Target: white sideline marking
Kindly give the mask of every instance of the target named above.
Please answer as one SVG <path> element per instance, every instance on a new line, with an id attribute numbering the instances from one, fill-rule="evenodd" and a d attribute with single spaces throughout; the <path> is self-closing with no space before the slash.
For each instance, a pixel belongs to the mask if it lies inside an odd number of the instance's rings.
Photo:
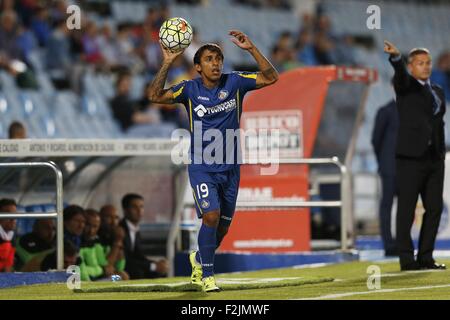
<path id="1" fill-rule="evenodd" d="M 146 287 L 163 286 L 167 286 L 172 287 L 182 285 L 190 284 L 190 282 L 179 282 L 177 283 L 164 283 L 146 284 L 132 284 L 120 285 L 120 287 Z"/>
<path id="2" fill-rule="evenodd" d="M 331 263 L 313 263 L 311 264 L 297 265 L 292 267 L 293 269 L 297 269 L 314 268 L 318 268 L 322 267 L 333 264 Z"/>
<path id="3" fill-rule="evenodd" d="M 430 289 L 443 288 L 450 287 L 450 283 L 445 285 L 428 286 L 416 287 L 411 287 L 392 289 L 387 289 L 375 290 L 359 292 L 352 292 L 333 294 L 315 297 L 310 298 L 306 298 L 292 299 L 295 300 L 314 300 L 331 299 L 347 297 L 357 295 L 361 295 L 377 293 L 387 293 L 403 291 L 422 290 Z"/>
<path id="4" fill-rule="evenodd" d="M 283 278 L 233 278 L 226 278 L 218 279 L 217 281 L 218 283 L 227 284 L 243 284 L 258 283 L 258 284 L 262 283 L 277 282 L 287 280 L 296 280 L 304 278 L 302 277 L 287 277 Z"/>
<path id="5" fill-rule="evenodd" d="M 285 277 L 283 278 L 221 278 L 217 279 L 217 283 L 222 284 L 259 284 L 264 283 L 277 282 L 287 280 L 297 280 L 305 277 Z M 145 287 L 158 286 L 162 285 L 171 287 L 186 284 L 190 284 L 190 282 L 178 282 L 176 283 L 165 283 L 143 284 L 133 284 L 119 285 L 122 287 Z"/>

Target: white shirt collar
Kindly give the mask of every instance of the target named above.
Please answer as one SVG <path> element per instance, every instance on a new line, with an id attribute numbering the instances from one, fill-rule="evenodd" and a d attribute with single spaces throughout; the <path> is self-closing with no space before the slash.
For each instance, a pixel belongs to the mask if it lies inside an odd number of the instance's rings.
<path id="1" fill-rule="evenodd" d="M 6 232 L 0 224 L 0 238 L 4 241 L 11 241 L 14 235 L 14 231 L 13 230 Z"/>
<path id="2" fill-rule="evenodd" d="M 420 84 L 424 86 L 426 84 L 430 85 L 431 87 L 431 84 L 430 79 L 428 79 L 425 81 L 417 79 L 417 80 Z"/>
<path id="3" fill-rule="evenodd" d="M 134 251 L 135 245 L 137 232 L 139 231 L 139 226 L 134 224 L 127 219 L 125 219 L 126 222 L 129 230 L 129 234 L 131 243 L 131 247 L 133 248 Z"/>
<path id="4" fill-rule="evenodd" d="M 125 220 L 130 231 L 131 232 L 135 233 L 139 231 L 139 225 L 136 225 L 132 223 L 132 222 L 127 219 L 125 219 Z"/>

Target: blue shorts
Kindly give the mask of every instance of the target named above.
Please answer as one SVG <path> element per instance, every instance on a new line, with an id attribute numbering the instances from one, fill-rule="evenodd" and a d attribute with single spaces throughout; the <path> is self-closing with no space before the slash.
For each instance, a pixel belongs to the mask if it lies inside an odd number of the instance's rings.
<path id="1" fill-rule="evenodd" d="M 207 172 L 195 170 L 188 170 L 190 182 L 194 198 L 197 215 L 200 219 L 206 213 L 212 211 L 220 210 L 220 224 L 230 225 L 235 211 L 240 179 L 240 169 L 238 165 L 236 167 L 227 171 L 219 172 Z"/>

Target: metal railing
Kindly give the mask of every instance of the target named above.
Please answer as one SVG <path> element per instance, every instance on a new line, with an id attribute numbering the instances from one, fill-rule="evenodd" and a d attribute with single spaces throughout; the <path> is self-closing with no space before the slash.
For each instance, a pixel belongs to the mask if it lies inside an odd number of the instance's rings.
<path id="1" fill-rule="evenodd" d="M 320 158 L 282 159 L 275 163 L 280 164 L 331 164 L 337 166 L 340 172 L 340 201 L 300 201 L 290 200 L 250 201 L 238 201 L 235 208 L 259 208 L 263 207 L 270 208 L 290 208 L 313 207 L 341 207 L 341 250 L 345 251 L 349 249 L 348 240 L 348 233 L 347 235 L 349 217 L 352 217 L 352 195 L 351 178 L 350 173 L 345 165 L 339 161 L 338 157 Z M 169 266 L 173 266 L 174 248 L 179 235 L 181 216 L 181 211 L 178 207 L 174 217 L 174 222 L 171 227 L 170 236 L 167 242 Z M 270 163 L 245 163 L 245 165 L 272 164 Z M 170 270 L 168 274 L 173 275 L 173 270 Z"/>
<path id="2" fill-rule="evenodd" d="M 56 218 L 57 220 L 56 234 L 57 242 L 57 270 L 64 270 L 64 261 L 63 216 L 63 176 L 61 171 L 55 163 L 51 161 L 47 162 L 8 162 L 0 163 L 0 167 L 13 168 L 15 167 L 28 168 L 44 167 L 51 168 L 55 174 L 56 178 L 56 212 L 42 213 L 14 213 L 0 212 L 0 219 L 9 219 L 32 218 Z"/>
<path id="3" fill-rule="evenodd" d="M 280 164 L 332 164 L 337 166 L 340 171 L 340 201 L 305 201 L 285 200 L 279 201 L 275 200 L 265 201 L 238 201 L 236 205 L 237 208 L 253 208 L 257 207 L 276 208 L 290 208 L 313 207 L 341 207 L 341 250 L 344 251 L 348 250 L 348 236 L 347 232 L 348 228 L 348 217 L 351 217 L 352 201 L 351 178 L 346 166 L 339 161 L 338 157 L 334 157 L 330 158 L 320 158 L 284 159 L 277 162 Z"/>
<path id="4" fill-rule="evenodd" d="M 174 269 L 175 251 L 175 246 L 180 230 L 180 226 L 184 205 L 183 201 L 185 190 L 189 183 L 187 172 L 184 166 L 179 168 L 176 172 L 179 176 L 174 178 L 173 184 L 177 190 L 176 194 L 181 198 L 175 200 L 174 221 L 171 225 L 168 238 L 166 242 L 166 252 L 167 258 L 169 262 L 169 266 L 168 276 L 171 277 L 175 275 Z M 177 182 L 178 177 L 181 181 Z"/>

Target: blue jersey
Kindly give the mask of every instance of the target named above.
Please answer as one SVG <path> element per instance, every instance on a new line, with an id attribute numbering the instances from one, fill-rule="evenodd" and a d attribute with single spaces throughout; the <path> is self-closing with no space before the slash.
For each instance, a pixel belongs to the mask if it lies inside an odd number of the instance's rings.
<path id="1" fill-rule="evenodd" d="M 214 88 L 209 89 L 204 86 L 200 78 L 182 82 L 172 88 L 174 100 L 185 105 L 189 118 L 189 127 L 191 135 L 191 163 L 188 170 L 200 170 L 210 172 L 217 172 L 229 170 L 239 165 L 238 148 L 240 153 L 239 135 L 238 131 L 244 95 L 251 90 L 256 89 L 256 73 L 242 72 L 234 72 L 227 74 L 222 74 L 219 85 Z M 217 139 L 220 131 L 222 142 Z M 234 130 L 235 134 L 231 134 Z"/>

